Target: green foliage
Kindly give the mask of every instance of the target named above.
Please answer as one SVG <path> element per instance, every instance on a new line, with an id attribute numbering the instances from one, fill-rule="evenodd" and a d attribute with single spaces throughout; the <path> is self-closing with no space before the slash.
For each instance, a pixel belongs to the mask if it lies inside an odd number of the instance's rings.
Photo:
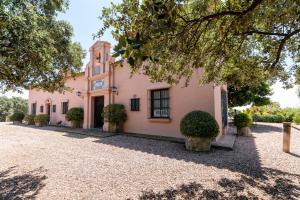
<path id="1" fill-rule="evenodd" d="M 126 110 L 125 111 L 125 106 L 121 104 L 110 104 L 105 107 L 104 107 L 102 115 L 103 115 L 104 119 L 108 121 L 110 123 L 118 125 L 119 124 L 125 121 L 126 121 L 127 117 Z"/>
<path id="2" fill-rule="evenodd" d="M 249 114 L 245 113 L 241 113 L 234 116 L 234 125 L 238 127 L 237 128 L 249 127 L 252 123 L 253 122 L 252 118 Z"/>
<path id="3" fill-rule="evenodd" d="M 22 122 L 22 121 L 24 118 L 25 114 L 23 112 L 19 111 L 15 111 L 10 117 L 10 121 L 15 121 Z"/>
<path id="4" fill-rule="evenodd" d="M 274 81 L 279 79 L 288 87 L 293 80 L 289 78 L 294 74 L 300 76 L 299 64 L 298 60 L 300 52 L 299 44 L 300 28 L 299 18 L 300 6 L 300 1 L 270 0 L 253 0 L 249 1 L 241 0 L 211 1 L 213 0 L 197 1 L 157 0 L 122 0 L 121 4 L 113 4 L 108 8 L 103 9 L 101 18 L 103 25 L 99 32 L 100 37 L 107 30 L 112 30 L 112 35 L 119 42 L 115 49 L 115 56 L 120 56 L 127 59 L 132 72 L 142 71 L 155 81 L 165 81 L 169 83 L 176 83 L 183 78 L 190 79 L 195 68 L 204 68 L 204 76 L 199 77 L 201 82 L 208 83 L 212 82 L 219 83 L 227 83 L 236 87 L 257 86 L 263 81 L 270 80 Z M 293 67 L 286 67 L 287 63 L 287 57 L 291 58 Z"/>
<path id="5" fill-rule="evenodd" d="M 36 115 L 34 118 L 34 122 L 37 124 L 43 125 L 47 125 L 49 121 L 50 120 L 49 115 L 45 114 L 38 114 L 40 115 Z"/>
<path id="6" fill-rule="evenodd" d="M 275 102 L 271 102 L 269 105 L 261 106 L 253 106 L 245 111 L 247 113 L 253 116 L 254 115 L 274 115 L 279 114 L 279 113 L 282 109 L 280 107 L 279 103 Z"/>
<path id="7" fill-rule="evenodd" d="M 6 121 L 6 117 L 7 117 L 13 114 L 14 112 L 19 111 L 24 112 L 22 113 L 27 113 L 28 109 L 28 104 L 27 100 L 23 99 L 19 97 L 15 97 L 9 98 L 2 96 L 4 97 L 0 97 L 0 122 Z"/>
<path id="8" fill-rule="evenodd" d="M 286 122 L 293 122 L 293 120 L 296 115 L 300 115 L 300 109 L 298 108 L 286 108 L 282 109 L 278 103 L 274 102 L 273 101 L 270 105 L 264 106 L 253 106 L 245 111 L 254 117 L 254 121 L 259 122 L 279 122 L 277 123 Z"/>
<path id="9" fill-rule="evenodd" d="M 66 120 L 79 123 L 83 121 L 84 117 L 84 112 L 83 108 L 75 107 L 72 108 L 67 112 L 66 117 L 65 115 Z"/>
<path id="10" fill-rule="evenodd" d="M 228 101 L 229 107 L 243 106 L 251 104 L 258 106 L 260 106 L 267 105 L 271 103 L 269 96 L 272 95 L 272 90 L 269 83 L 263 82 L 259 84 L 254 86 L 235 87 L 234 85 L 228 86 Z"/>
<path id="11" fill-rule="evenodd" d="M 219 131 L 219 127 L 214 117 L 212 117 L 209 113 L 201 111 L 192 111 L 184 116 L 180 123 L 180 130 L 183 135 L 193 137 L 197 137 L 214 138 L 218 135 Z"/>
<path id="12" fill-rule="evenodd" d="M 64 11 L 67 6 L 67 0 L 44 0 L 40 1 L 26 0 L 10 1 L 12 0 L 1 0 L 0 7 L 0 87 L 2 91 L 13 90 L 19 91 L 22 88 L 40 88 L 48 91 L 52 91 L 64 88 L 64 83 L 66 76 L 75 76 L 81 69 L 84 53 L 79 43 L 73 43 L 71 39 L 73 35 L 73 30 L 70 24 L 64 21 L 57 20 L 57 16 L 58 12 Z"/>
<path id="13" fill-rule="evenodd" d="M 26 121 L 28 125 L 30 125 L 34 124 L 34 117 L 36 116 L 32 115 L 25 115 L 24 119 L 25 123 Z"/>
<path id="14" fill-rule="evenodd" d="M 300 124 L 300 113 L 299 113 L 295 114 L 295 116 L 293 118 L 293 122 L 297 124 Z"/>
<path id="15" fill-rule="evenodd" d="M 281 123 L 285 121 L 285 120 L 284 116 L 280 115 L 254 115 L 252 116 L 253 120 L 253 121 L 258 122 L 262 122 L 277 123 Z"/>

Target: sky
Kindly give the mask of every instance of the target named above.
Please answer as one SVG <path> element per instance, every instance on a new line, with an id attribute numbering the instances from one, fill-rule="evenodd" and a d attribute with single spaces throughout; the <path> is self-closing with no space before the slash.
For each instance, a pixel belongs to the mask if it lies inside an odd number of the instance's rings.
<path id="1" fill-rule="evenodd" d="M 59 19 L 65 20 L 69 22 L 73 27 L 74 31 L 73 41 L 80 42 L 83 48 L 87 53 L 90 46 L 95 42 L 93 39 L 93 34 L 97 33 L 101 25 L 99 18 L 101 11 L 103 7 L 108 7 L 111 1 L 107 0 L 70 0 L 69 9 L 64 13 L 59 15 Z M 272 86 L 273 92 L 271 99 L 273 101 L 279 102 L 282 107 L 300 107 L 300 98 L 298 98 L 296 91 L 298 89 L 294 88 L 287 90 L 283 89 L 281 84 L 278 83 Z M 19 96 L 24 98 L 28 98 L 28 91 L 24 91 L 23 94 L 13 93 L 15 92 L 9 92 L 3 95 L 10 97 L 15 96 Z M 116 43 L 108 32 L 100 39 L 108 41 L 114 45 Z M 84 66 L 87 64 L 89 57 L 88 53 L 84 61 Z M 113 0 L 114 4 L 122 1 L 120 0 Z"/>

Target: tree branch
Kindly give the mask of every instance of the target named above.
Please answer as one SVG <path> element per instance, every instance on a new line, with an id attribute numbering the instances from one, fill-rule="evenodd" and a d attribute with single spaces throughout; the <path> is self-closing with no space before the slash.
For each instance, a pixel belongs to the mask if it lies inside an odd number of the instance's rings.
<path id="1" fill-rule="evenodd" d="M 280 33 L 268 32 L 256 30 L 250 30 L 252 31 L 248 31 L 241 33 L 247 35 L 257 34 L 264 35 L 279 36 L 285 36 L 289 35 L 285 33 Z"/>
<path id="2" fill-rule="evenodd" d="M 263 0 L 254 0 L 250 6 L 246 9 L 242 11 L 232 11 L 232 10 L 216 13 L 199 18 L 187 21 L 189 22 L 193 22 L 202 23 L 204 21 L 205 21 L 217 18 L 224 16 L 242 16 L 254 10 L 257 6 L 263 2 Z"/>
<path id="3" fill-rule="evenodd" d="M 275 61 L 271 64 L 270 68 L 274 68 L 279 61 L 281 56 L 281 54 L 283 50 L 285 44 L 290 38 L 299 33 L 300 33 L 300 29 L 297 29 L 287 34 L 280 42 L 277 52 Z"/>

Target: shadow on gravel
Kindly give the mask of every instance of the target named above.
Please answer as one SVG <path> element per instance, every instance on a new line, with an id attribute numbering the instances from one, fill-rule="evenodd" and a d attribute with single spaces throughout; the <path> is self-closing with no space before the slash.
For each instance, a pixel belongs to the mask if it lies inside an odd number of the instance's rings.
<path id="1" fill-rule="evenodd" d="M 239 137 L 235 144 L 234 150 L 230 151 L 221 149 L 217 149 L 213 148 L 210 152 L 202 152 L 200 153 L 187 151 L 184 146 L 184 144 L 143 138 L 132 137 L 125 135 L 121 135 L 113 137 L 107 138 L 103 138 L 99 140 L 95 140 L 94 142 L 117 147 L 124 149 L 127 149 L 160 156 L 178 160 L 182 160 L 186 162 L 192 162 L 198 164 L 202 164 L 208 166 L 213 166 L 217 168 L 223 169 L 227 169 L 234 172 L 239 172 L 246 175 L 250 175 L 256 177 L 264 178 L 261 166 L 260 160 L 253 137 Z"/>
<path id="2" fill-rule="evenodd" d="M 169 199 L 167 200 L 183 199 L 190 200 L 194 199 L 233 200 L 261 199 L 262 197 L 268 199 L 286 199 L 295 200 L 300 198 L 300 185 L 299 187 L 300 175 L 290 174 L 276 170 L 265 168 L 263 170 L 268 179 L 262 181 L 262 180 L 254 178 L 250 176 L 246 176 L 242 175 L 240 179 L 231 180 L 226 178 L 220 179 L 217 183 L 218 186 L 213 189 L 205 189 L 205 182 L 203 185 L 195 182 L 187 184 L 183 184 L 175 188 L 170 188 L 165 190 L 161 192 L 155 192 L 152 190 L 146 191 L 142 191 L 138 199 L 141 200 L 146 200 L 150 199 L 154 200 Z"/>
<path id="3" fill-rule="evenodd" d="M 43 181 L 48 178 L 44 175 L 46 170 L 41 167 L 23 174 L 22 175 L 16 174 L 16 167 L 10 167 L 10 168 L 4 171 L 0 171 L 0 199 L 10 200 L 13 199 L 34 199 L 35 197 L 39 192 L 45 185 Z"/>
<path id="4" fill-rule="evenodd" d="M 254 124 L 251 126 L 251 130 L 255 131 L 255 133 L 271 133 L 269 132 L 276 133 L 282 133 L 283 130 L 282 125 L 281 123 L 275 124 L 274 123 L 268 124 L 264 123 L 266 124 Z"/>

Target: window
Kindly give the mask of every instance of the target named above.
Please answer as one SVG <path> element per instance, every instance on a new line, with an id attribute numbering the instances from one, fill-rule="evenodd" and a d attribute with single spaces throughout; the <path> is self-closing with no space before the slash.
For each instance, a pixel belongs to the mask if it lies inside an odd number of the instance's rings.
<path id="1" fill-rule="evenodd" d="M 31 113 L 32 115 L 36 115 L 36 103 L 32 103 L 31 106 Z"/>
<path id="2" fill-rule="evenodd" d="M 138 98 L 132 98 L 130 102 L 131 111 L 139 111 L 140 109 L 140 99 Z"/>
<path id="3" fill-rule="evenodd" d="M 169 118 L 169 90 L 167 89 L 162 89 L 160 90 L 152 90 L 151 93 L 151 118 Z"/>
<path id="4" fill-rule="evenodd" d="M 100 74 L 101 72 L 101 68 L 99 67 L 93 67 L 92 73 L 93 71 L 93 76 L 96 75 Z"/>
<path id="5" fill-rule="evenodd" d="M 56 113 L 56 105 L 52 105 L 52 112 L 55 113 Z"/>
<path id="6" fill-rule="evenodd" d="M 66 114 L 68 111 L 68 102 L 63 102 L 62 105 L 62 114 Z"/>
<path id="7" fill-rule="evenodd" d="M 44 109 L 44 107 L 42 106 L 40 106 L 40 113 L 43 113 Z"/>

